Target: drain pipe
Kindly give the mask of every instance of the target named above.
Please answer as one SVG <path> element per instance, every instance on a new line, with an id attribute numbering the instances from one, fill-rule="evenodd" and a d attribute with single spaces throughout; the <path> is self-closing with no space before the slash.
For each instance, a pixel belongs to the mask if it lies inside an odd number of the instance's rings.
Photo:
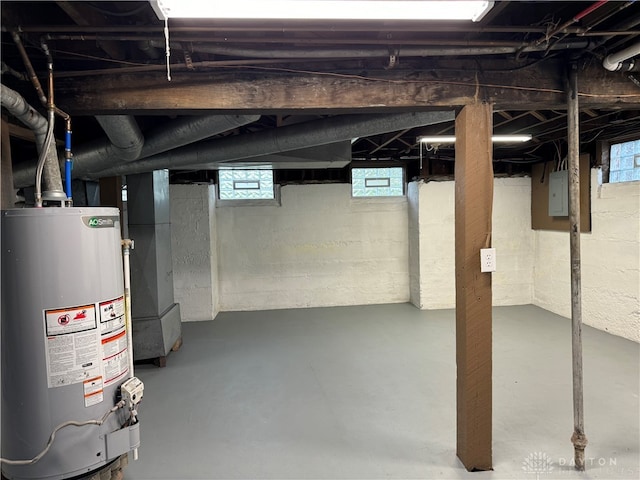
<path id="1" fill-rule="evenodd" d="M 218 55 L 235 56 L 247 58 L 287 59 L 310 58 L 354 58 L 389 57 L 389 48 L 385 47 L 361 48 L 316 48 L 311 51 L 305 51 L 283 48 L 271 50 L 263 50 L 206 43 L 190 45 L 188 51 Z M 516 42 L 510 45 L 476 46 L 471 45 L 455 47 L 447 46 L 432 46 L 398 47 L 400 57 L 433 57 L 493 55 L 535 52 L 550 50 L 565 50 L 590 48 L 591 42 L 587 39 L 576 39 L 555 44 L 548 47 L 544 45 L 524 45 Z M 178 50 L 185 50 L 180 42 L 171 42 L 171 49 Z M 164 42 L 157 40 L 148 41 L 152 46 L 164 48 Z"/>
<path id="2" fill-rule="evenodd" d="M 606 57 L 603 62 L 603 67 L 609 71 L 622 71 L 626 72 L 633 71 L 640 71 L 640 65 L 632 58 L 639 55 L 640 55 L 640 42 L 639 42 L 616 53 L 611 54 Z"/>
<path id="3" fill-rule="evenodd" d="M 568 133 L 569 208 L 571 283 L 572 353 L 573 403 L 574 431 L 571 438 L 574 448 L 575 469 L 581 471 L 585 471 L 585 449 L 588 442 L 584 430 L 583 391 L 582 332 L 581 277 L 580 228 L 581 213 L 580 208 L 580 176 L 579 153 L 579 110 L 577 65 L 574 61 L 570 66 L 568 77 L 567 99 Z"/>

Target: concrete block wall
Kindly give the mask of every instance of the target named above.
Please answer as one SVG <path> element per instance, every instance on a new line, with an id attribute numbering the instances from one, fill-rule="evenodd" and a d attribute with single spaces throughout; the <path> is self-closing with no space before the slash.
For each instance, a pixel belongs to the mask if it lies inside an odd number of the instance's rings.
<path id="1" fill-rule="evenodd" d="M 582 282 L 582 314 L 584 323 L 591 326 L 640 343 L 640 182 L 617 183 L 600 185 L 598 181 L 598 170 L 592 170 L 591 187 L 592 232 L 581 234 Z M 566 317 L 571 317 L 569 245 L 568 232 L 535 231 L 534 304 Z"/>
<path id="2" fill-rule="evenodd" d="M 350 184 L 319 184 L 315 185 L 290 185 L 281 187 L 281 206 L 221 206 L 217 208 L 220 310 L 227 311 L 407 302 L 409 298 L 407 198 L 352 199 Z"/>
<path id="3" fill-rule="evenodd" d="M 217 242 L 215 226 L 215 190 L 213 185 L 194 184 L 196 185 L 170 185 L 171 211 L 171 239 L 173 256 L 174 288 L 175 301 L 181 305 L 182 320 L 189 321 L 211 320 L 216 316 L 219 310 L 217 270 Z"/>
<path id="4" fill-rule="evenodd" d="M 171 218 L 175 301 L 181 304 L 184 320 L 212 320 L 218 311 L 401 302 L 410 301 L 422 309 L 454 308 L 455 302 L 454 223 L 454 182 L 410 182 L 406 199 L 351 199 L 349 184 L 294 185 L 282 187 L 282 206 L 216 206 L 213 185 L 171 185 Z M 582 234 L 583 284 L 583 320 L 587 324 L 640 343 L 640 182 L 598 185 L 596 171 L 592 175 L 592 233 Z M 530 224 L 531 178 L 507 178 L 494 180 L 493 243 L 497 250 L 498 271 L 493 274 L 493 305 L 534 304 L 569 318 L 570 314 L 570 283 L 568 233 L 532 230 Z"/>
<path id="5" fill-rule="evenodd" d="M 410 195 L 410 204 L 418 203 L 413 209 L 417 211 L 417 231 L 419 251 L 413 255 L 419 259 L 419 275 L 412 278 L 412 303 L 422 309 L 455 308 L 455 185 L 454 181 L 438 182 L 415 182 L 410 185 L 409 193 L 417 191 L 417 203 L 414 194 Z M 534 237 L 530 224 L 531 178 L 517 178 L 496 178 L 494 182 L 494 202 L 492 218 L 493 234 L 492 244 L 497 254 L 497 272 L 492 274 L 493 305 L 511 305 L 530 304 L 533 296 L 533 261 Z"/>

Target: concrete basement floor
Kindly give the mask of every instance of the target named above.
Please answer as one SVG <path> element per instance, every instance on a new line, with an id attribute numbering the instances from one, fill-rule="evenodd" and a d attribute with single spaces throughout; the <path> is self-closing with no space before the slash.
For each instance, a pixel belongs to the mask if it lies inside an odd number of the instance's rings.
<path id="1" fill-rule="evenodd" d="M 215 321 L 183 324 L 184 344 L 180 352 L 172 353 L 164 370 L 143 364 L 135 373 L 145 382 L 145 398 L 140 409 L 142 443 L 138 462 L 130 462 L 124 474 L 127 480 L 158 479 L 550 479 L 640 479 L 639 389 L 640 345 L 588 327 L 584 327 L 585 415 L 587 471 L 581 474 L 568 465 L 573 455 L 570 321 L 534 306 L 494 307 L 494 410 L 493 432 L 494 472 L 467 473 L 455 455 L 455 315 L 453 310 L 421 311 L 408 304 L 386 305 L 221 313 Z M 552 467 L 537 474 L 524 468 L 525 459 L 536 454 L 547 454 Z"/>

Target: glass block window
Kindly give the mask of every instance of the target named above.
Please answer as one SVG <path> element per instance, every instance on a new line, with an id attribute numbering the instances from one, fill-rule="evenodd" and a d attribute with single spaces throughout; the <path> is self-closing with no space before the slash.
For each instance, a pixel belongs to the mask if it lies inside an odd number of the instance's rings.
<path id="1" fill-rule="evenodd" d="M 274 191 L 273 170 L 269 169 L 256 169 L 252 170 L 240 169 L 220 169 L 218 173 L 219 175 L 219 198 L 222 200 L 236 200 L 275 199 Z"/>
<path id="2" fill-rule="evenodd" d="M 609 182 L 614 183 L 636 181 L 640 181 L 640 140 L 636 140 L 612 145 L 610 151 L 610 161 Z"/>
<path id="3" fill-rule="evenodd" d="M 352 197 L 358 197 L 404 196 L 404 173 L 402 167 L 390 167 L 388 168 L 352 168 Z"/>

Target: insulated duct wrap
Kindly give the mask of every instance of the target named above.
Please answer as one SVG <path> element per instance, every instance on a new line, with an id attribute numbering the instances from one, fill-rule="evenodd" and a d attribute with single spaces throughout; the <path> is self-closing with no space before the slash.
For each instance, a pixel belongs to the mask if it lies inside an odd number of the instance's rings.
<path id="1" fill-rule="evenodd" d="M 180 148 L 125 165 L 100 172 L 100 176 L 126 175 L 168 168 L 215 168 L 219 164 L 236 160 L 256 158 L 256 157 L 343 141 L 358 137 L 363 137 L 427 125 L 453 121 L 455 116 L 453 111 L 425 112 L 377 115 L 373 114 L 361 115 L 345 115 L 291 125 L 284 127 L 248 134 L 234 136 Z"/>
<path id="2" fill-rule="evenodd" d="M 1 104 L 14 116 L 33 131 L 35 138 L 38 152 L 41 152 L 43 148 L 47 148 L 46 159 L 44 165 L 43 176 L 44 192 L 63 192 L 60 166 L 54 140 L 48 146 L 44 146 L 48 125 L 47 119 L 30 106 L 21 95 L 4 85 L 0 85 Z M 33 163 L 25 168 L 29 175 L 29 178 L 25 185 L 34 185 L 35 179 L 37 159 Z"/>

